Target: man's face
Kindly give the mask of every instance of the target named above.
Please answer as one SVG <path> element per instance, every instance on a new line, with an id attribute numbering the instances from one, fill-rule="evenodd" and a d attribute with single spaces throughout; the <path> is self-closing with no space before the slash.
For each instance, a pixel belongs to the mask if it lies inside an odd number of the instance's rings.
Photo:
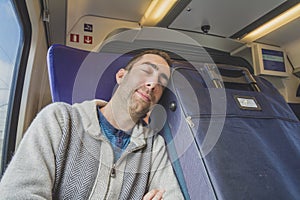
<path id="1" fill-rule="evenodd" d="M 121 91 L 121 97 L 123 101 L 127 103 L 130 116 L 136 118 L 140 118 L 146 115 L 149 111 L 151 107 L 157 103 L 162 95 L 164 89 L 168 82 L 170 75 L 170 68 L 167 62 L 161 57 L 157 55 L 153 54 L 144 54 L 132 67 L 130 71 L 124 71 L 124 74 L 119 82 L 119 88 Z"/>

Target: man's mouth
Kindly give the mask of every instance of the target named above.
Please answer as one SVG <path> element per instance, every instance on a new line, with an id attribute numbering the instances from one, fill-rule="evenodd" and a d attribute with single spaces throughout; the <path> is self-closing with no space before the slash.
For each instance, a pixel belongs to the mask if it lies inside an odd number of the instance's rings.
<path id="1" fill-rule="evenodd" d="M 152 101 L 151 100 L 150 95 L 144 93 L 138 90 L 136 92 L 139 97 L 144 101 L 148 103 Z"/>

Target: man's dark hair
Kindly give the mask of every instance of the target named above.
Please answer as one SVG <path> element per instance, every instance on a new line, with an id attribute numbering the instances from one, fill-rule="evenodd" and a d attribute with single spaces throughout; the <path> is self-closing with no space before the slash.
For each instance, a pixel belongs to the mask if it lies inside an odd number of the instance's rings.
<path id="1" fill-rule="evenodd" d="M 173 62 L 168 53 L 165 52 L 161 50 L 155 49 L 149 49 L 151 50 L 147 50 L 143 51 L 140 53 L 136 55 L 130 60 L 125 68 L 126 70 L 130 71 L 133 65 L 141 59 L 143 55 L 148 54 L 152 54 L 157 55 L 161 57 L 168 63 L 169 67 L 173 66 L 172 65 L 172 61 Z"/>

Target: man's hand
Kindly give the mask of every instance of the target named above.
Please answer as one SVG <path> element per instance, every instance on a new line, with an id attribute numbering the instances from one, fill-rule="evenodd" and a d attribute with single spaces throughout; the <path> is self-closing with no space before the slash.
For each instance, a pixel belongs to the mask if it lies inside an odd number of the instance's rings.
<path id="1" fill-rule="evenodd" d="M 162 189 L 154 189 L 150 191 L 143 197 L 143 200 L 163 200 L 162 195 L 163 197 L 163 193 L 166 191 Z"/>

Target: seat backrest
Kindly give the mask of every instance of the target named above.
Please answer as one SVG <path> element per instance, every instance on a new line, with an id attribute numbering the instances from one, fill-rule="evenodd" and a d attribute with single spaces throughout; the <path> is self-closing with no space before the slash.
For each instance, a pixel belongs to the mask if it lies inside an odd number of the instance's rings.
<path id="1" fill-rule="evenodd" d="M 63 45 L 55 44 L 50 47 L 48 51 L 47 58 L 51 93 L 53 102 L 56 102 L 60 101 L 72 104 L 81 102 L 85 100 L 98 99 L 102 99 L 108 101 L 112 96 L 114 88 L 116 85 L 115 75 L 118 70 L 126 65 L 128 61 L 133 57 L 129 55 L 122 55 L 111 53 L 102 53 L 90 52 L 69 47 Z"/>
<path id="2" fill-rule="evenodd" d="M 223 78 L 223 85 L 213 84 L 218 78 L 201 69 L 205 65 L 198 64 L 201 68 L 197 70 L 192 66 L 187 65 L 174 67 L 170 82 L 169 92 L 165 92 L 161 102 L 167 113 L 167 120 L 170 130 L 163 133 L 168 148 L 176 151 L 170 154 L 173 165 L 180 182 L 185 183 L 185 190 L 189 199 L 297 199 L 300 194 L 299 184 L 300 176 L 299 172 L 300 166 L 300 142 L 299 138 L 300 128 L 300 123 L 283 98 L 273 85 L 263 78 L 254 76 L 244 72 L 240 67 L 231 66 L 231 68 L 219 69 Z"/>

